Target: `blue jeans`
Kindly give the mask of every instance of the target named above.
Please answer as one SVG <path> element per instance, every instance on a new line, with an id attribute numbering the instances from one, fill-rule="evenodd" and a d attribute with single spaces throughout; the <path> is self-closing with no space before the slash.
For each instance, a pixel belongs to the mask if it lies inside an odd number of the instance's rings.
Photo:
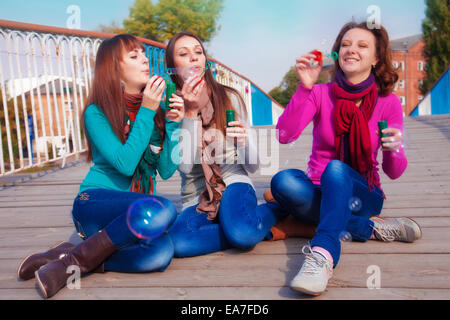
<path id="1" fill-rule="evenodd" d="M 329 162 L 321 177 L 321 185 L 314 185 L 309 178 L 302 170 L 290 169 L 279 172 L 271 179 L 271 189 L 273 196 L 281 206 L 298 220 L 318 225 L 310 245 L 323 247 L 331 253 L 335 267 L 338 263 L 341 249 L 340 237 L 344 231 L 350 233 L 353 239 L 359 241 L 366 241 L 370 238 L 374 223 L 368 218 L 380 215 L 383 204 L 383 192 L 377 187 L 370 191 L 366 180 L 361 175 L 346 164 L 338 160 L 334 160 Z"/>
<path id="2" fill-rule="evenodd" d="M 126 216 L 128 209 L 136 200 L 144 198 L 155 197 L 170 209 L 170 226 L 175 221 L 177 213 L 174 205 L 168 200 L 161 197 L 139 193 L 126 192 L 102 189 L 91 189 L 79 194 L 74 201 L 72 215 L 75 226 L 78 232 L 83 238 L 87 238 L 102 229 L 105 229 L 112 242 L 119 249 L 103 263 L 106 271 L 127 272 L 141 272 L 162 271 L 166 269 L 172 259 L 174 250 L 172 242 L 167 232 L 157 238 L 150 241 L 138 239 L 129 228 L 127 223 Z"/>
<path id="3" fill-rule="evenodd" d="M 196 211 L 197 204 L 187 208 L 181 212 L 174 224 L 169 230 L 169 234 L 174 244 L 176 257 L 189 257 L 207 254 L 235 247 L 245 250 L 249 250 L 265 238 L 271 236 L 270 231 L 272 227 L 279 219 L 287 214 L 278 204 L 268 203 L 257 206 L 257 198 L 254 190 L 252 186 L 246 183 L 235 183 L 228 185 L 222 196 L 218 217 L 218 221 L 211 221 L 207 219 L 207 215 Z"/>

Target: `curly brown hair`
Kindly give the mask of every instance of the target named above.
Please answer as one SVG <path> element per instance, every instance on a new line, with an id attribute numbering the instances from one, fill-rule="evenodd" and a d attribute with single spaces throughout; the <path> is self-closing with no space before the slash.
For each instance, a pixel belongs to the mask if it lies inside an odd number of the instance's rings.
<path id="1" fill-rule="evenodd" d="M 389 37 L 388 33 L 384 27 L 380 25 L 380 27 L 371 29 L 368 27 L 366 22 L 356 23 L 358 22 L 349 22 L 343 26 L 336 39 L 332 49 L 333 52 L 339 52 L 342 40 L 345 34 L 350 30 L 356 28 L 367 30 L 375 36 L 376 40 L 376 53 L 378 61 L 374 69 L 374 73 L 379 89 L 380 96 L 386 96 L 392 93 L 395 84 L 398 80 L 397 70 L 393 67 L 391 53 Z M 338 60 L 335 60 L 334 76 L 340 68 Z"/>

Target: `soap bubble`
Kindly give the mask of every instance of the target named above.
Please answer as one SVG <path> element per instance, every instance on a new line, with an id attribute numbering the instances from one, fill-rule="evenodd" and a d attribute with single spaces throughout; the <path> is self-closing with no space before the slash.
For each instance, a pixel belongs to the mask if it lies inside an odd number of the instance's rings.
<path id="1" fill-rule="evenodd" d="M 350 233 L 347 231 L 346 230 L 342 231 L 339 235 L 339 240 L 342 242 L 350 242 L 352 241 L 352 237 Z"/>
<path id="2" fill-rule="evenodd" d="M 212 64 L 208 61 L 205 67 L 191 66 L 187 67 L 175 68 L 167 68 L 166 73 L 169 75 L 177 75 L 181 77 L 185 81 L 192 77 L 193 77 L 197 76 L 202 77 L 206 71 L 207 70 L 211 68 L 212 68 Z"/>
<path id="3" fill-rule="evenodd" d="M 193 77 L 196 75 L 201 73 L 201 68 L 195 67 L 185 67 L 183 68 L 171 68 L 167 69 L 167 74 L 172 75 L 176 75 L 182 77 L 183 80 L 185 81 L 191 77 Z"/>
<path id="4" fill-rule="evenodd" d="M 129 229 L 137 238 L 145 240 L 151 240 L 157 238 L 167 230 L 174 216 L 176 216 L 176 210 L 173 204 L 168 200 L 161 197 L 153 196 L 147 198 L 143 198 L 136 201 L 129 207 L 126 218 Z"/>
<path id="5" fill-rule="evenodd" d="M 362 202 L 359 198 L 355 197 L 351 197 L 348 203 L 348 205 L 351 211 L 356 212 L 360 211 L 362 207 Z"/>

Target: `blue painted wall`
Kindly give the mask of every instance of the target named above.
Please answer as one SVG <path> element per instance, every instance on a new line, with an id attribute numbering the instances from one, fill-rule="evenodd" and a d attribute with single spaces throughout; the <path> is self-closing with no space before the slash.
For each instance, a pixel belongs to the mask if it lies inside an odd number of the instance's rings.
<path id="1" fill-rule="evenodd" d="M 261 91 L 252 84 L 251 87 L 252 109 L 252 126 L 273 125 L 272 112 L 272 100 L 268 97 Z"/>
<path id="2" fill-rule="evenodd" d="M 450 113 L 450 69 L 447 69 L 447 72 L 441 78 L 438 83 L 434 86 L 431 92 L 431 114 L 446 114 Z"/>
<path id="3" fill-rule="evenodd" d="M 447 70 L 438 81 L 433 88 L 429 91 L 430 98 L 431 108 L 431 115 L 450 114 L 450 69 Z M 426 103 L 426 101 L 422 101 L 412 112 L 409 116 L 419 116 L 419 105 L 422 103 Z"/>

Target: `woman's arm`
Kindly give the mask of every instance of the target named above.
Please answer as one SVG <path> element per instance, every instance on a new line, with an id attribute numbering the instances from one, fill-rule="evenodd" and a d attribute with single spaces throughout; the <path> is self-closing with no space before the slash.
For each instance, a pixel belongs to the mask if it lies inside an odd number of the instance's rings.
<path id="1" fill-rule="evenodd" d="M 174 173 L 177 169 L 180 163 L 179 139 L 180 133 L 180 128 L 181 122 L 172 121 L 166 118 L 165 131 L 166 129 L 166 136 L 164 140 L 162 149 L 159 160 L 157 166 L 157 170 L 162 179 L 166 180 L 170 178 Z"/>
<path id="2" fill-rule="evenodd" d="M 312 120 L 318 111 L 317 90 L 319 90 L 319 86 L 315 86 L 311 89 L 309 89 L 300 84 L 300 85 L 297 91 L 291 99 L 285 110 L 279 118 L 276 128 L 279 142 L 283 144 L 287 144 L 295 141 L 306 127 Z"/>
<path id="3" fill-rule="evenodd" d="M 408 162 L 403 148 L 405 147 L 401 146 L 396 150 L 383 151 L 383 157 L 382 166 L 383 170 L 389 178 L 393 179 L 397 179 L 403 174 L 406 169 Z M 387 111 L 385 111 L 385 119 L 387 120 L 388 128 L 395 128 L 400 130 L 403 135 L 403 113 L 400 101 L 396 96 L 391 108 Z"/>
<path id="4" fill-rule="evenodd" d="M 126 176 L 132 176 L 142 155 L 149 143 L 154 124 L 155 111 L 148 108 L 140 108 L 138 112 L 132 129 L 129 134 L 127 141 L 123 144 L 112 129 L 107 118 L 101 110 L 95 104 L 87 107 L 85 114 L 85 125 L 88 136 L 91 143 L 108 162 L 111 165 L 122 174 Z"/>

